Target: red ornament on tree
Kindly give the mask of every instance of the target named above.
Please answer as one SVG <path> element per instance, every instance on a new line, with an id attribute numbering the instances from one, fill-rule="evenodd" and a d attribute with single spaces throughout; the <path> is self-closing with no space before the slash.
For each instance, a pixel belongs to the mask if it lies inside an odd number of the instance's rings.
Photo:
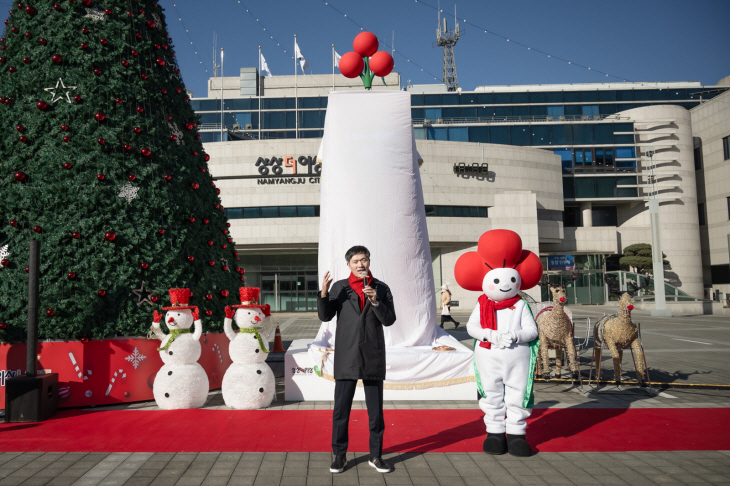
<path id="1" fill-rule="evenodd" d="M 63 59 L 61 55 L 57 54 L 54 54 L 52 57 L 52 62 L 56 64 L 61 64 Z"/>
<path id="2" fill-rule="evenodd" d="M 71 137 L 67 135 L 63 137 L 63 141 L 65 142 L 69 142 L 71 139 Z"/>
<path id="3" fill-rule="evenodd" d="M 148 75 L 144 73 L 143 73 L 141 74 L 140 75 L 141 79 L 146 80 L 148 79 Z"/>
<path id="4" fill-rule="evenodd" d="M 177 140 L 177 137 L 174 135 L 170 135 L 170 139 L 173 141 Z"/>
<path id="5" fill-rule="evenodd" d="M 103 113 L 99 112 L 98 111 L 95 115 L 95 119 L 99 122 L 103 122 L 105 120 L 105 116 Z"/>
<path id="6" fill-rule="evenodd" d="M 146 157 L 150 156 L 151 154 L 151 150 L 145 147 L 141 149 L 141 154 Z"/>
<path id="7" fill-rule="evenodd" d="M 197 182 L 193 182 L 192 181 L 191 186 L 194 190 L 197 190 L 199 188 L 199 184 Z"/>
<path id="8" fill-rule="evenodd" d="M 140 265 L 141 268 L 145 270 L 149 267 L 148 263 L 145 262 L 141 262 Z"/>
<path id="9" fill-rule="evenodd" d="M 44 38 L 39 38 L 38 41 L 40 44 L 44 46 L 47 45 L 47 40 Z"/>
<path id="10" fill-rule="evenodd" d="M 227 248 L 227 244 L 223 244 L 221 245 L 222 249 L 226 249 Z"/>
<path id="11" fill-rule="evenodd" d="M 44 101 L 40 101 L 36 103 L 36 106 L 39 110 L 44 111 L 48 108 L 48 104 Z"/>
<path id="12" fill-rule="evenodd" d="M 192 130 L 193 128 L 193 124 L 189 122 L 187 123 L 185 123 L 185 128 L 188 130 Z"/>
<path id="13" fill-rule="evenodd" d="M 55 311 L 53 309 L 49 309 L 46 311 L 46 315 L 49 317 L 51 317 L 55 316 Z"/>
<path id="14" fill-rule="evenodd" d="M 72 280 L 76 278 L 76 273 L 72 272 L 68 272 L 67 275 L 68 279 Z"/>
<path id="15" fill-rule="evenodd" d="M 98 138 L 97 141 L 99 144 L 103 144 L 105 143 L 105 139 L 101 138 Z"/>
<path id="16" fill-rule="evenodd" d="M 208 263 L 208 265 L 212 267 L 213 266 L 215 265 L 215 261 L 211 260 L 209 260 Z"/>
<path id="17" fill-rule="evenodd" d="M 4 322 L 0 322 L 0 330 L 5 330 L 7 328 L 7 324 Z M 208 312 L 210 311 L 205 311 Z"/>
<path id="18" fill-rule="evenodd" d="M 97 174 L 97 178 L 99 181 L 103 181 L 105 178 L 106 177 L 102 174 Z"/>
<path id="19" fill-rule="evenodd" d="M 229 293 L 229 291 L 225 289 L 224 289 L 220 291 L 220 295 L 223 297 L 228 297 Z"/>
<path id="20" fill-rule="evenodd" d="M 16 68 L 11 66 L 11 67 L 8 68 L 8 70 L 10 73 L 14 73 L 18 70 Z"/>
<path id="21" fill-rule="evenodd" d="M 192 154 L 193 156 L 197 156 L 198 154 L 198 152 L 194 150 L 192 150 Z"/>
<path id="22" fill-rule="evenodd" d="M 21 60 L 25 63 L 23 64 L 29 64 L 31 61 L 31 59 L 27 57 L 25 57 Z"/>
<path id="23" fill-rule="evenodd" d="M 228 267 L 227 266 L 223 266 L 222 269 L 224 271 L 228 271 Z"/>
<path id="24" fill-rule="evenodd" d="M 189 219 L 190 223 L 194 223 L 195 222 L 195 218 L 193 216 L 189 217 Z"/>
<path id="25" fill-rule="evenodd" d="M 130 151 L 132 147 L 130 145 L 126 144 L 122 147 L 124 147 L 125 151 Z"/>
<path id="26" fill-rule="evenodd" d="M 113 13 L 111 9 L 105 9 L 105 14 L 108 15 L 112 15 L 112 13 Z"/>
<path id="27" fill-rule="evenodd" d="M 89 338 L 85 336 L 81 338 L 80 337 L 80 342 L 84 344 L 88 343 L 89 342 Z"/>
<path id="28" fill-rule="evenodd" d="M 152 29 L 155 28 L 156 24 L 152 21 L 147 21 L 147 24 L 148 28 Z"/>
<path id="29" fill-rule="evenodd" d="M 28 140 L 26 136 L 22 135 L 19 137 L 19 141 L 22 143 L 26 143 Z"/>
<path id="30" fill-rule="evenodd" d="M 129 181 L 133 181 L 132 182 L 136 180 L 136 176 L 132 174 L 128 175 L 128 177 Z"/>
<path id="31" fill-rule="evenodd" d="M 211 240 L 208 240 L 207 244 L 209 245 L 207 246 L 213 246 L 214 244 L 215 243 Z"/>
<path id="32" fill-rule="evenodd" d="M 117 235 L 113 232 L 111 231 L 106 233 L 105 234 L 105 238 L 106 240 L 111 242 L 115 240 L 116 236 Z"/>
<path id="33" fill-rule="evenodd" d="M 72 234 L 72 238 L 77 239 L 79 239 L 81 235 L 80 234 L 79 232 L 73 232 Z"/>
<path id="34" fill-rule="evenodd" d="M 122 104 L 123 102 L 124 101 L 120 98 L 116 98 L 115 100 L 117 104 Z"/>
<path id="35" fill-rule="evenodd" d="M 4 259 L 0 260 L 0 265 L 1 265 L 5 267 L 9 266 L 10 262 L 8 259 Z"/>
<path id="36" fill-rule="evenodd" d="M 160 235 L 164 235 L 165 231 L 163 228 L 160 228 L 158 231 L 158 232 Z"/>
<path id="37" fill-rule="evenodd" d="M 74 96 L 74 100 L 76 103 L 80 103 L 82 100 L 81 96 L 80 95 L 76 95 Z"/>
<path id="38" fill-rule="evenodd" d="M 165 89 L 161 89 L 161 93 L 163 94 L 167 94 L 167 90 Z"/>
<path id="39" fill-rule="evenodd" d="M 140 127 L 134 127 L 134 132 L 138 134 L 142 132 L 141 131 Z"/>
<path id="40" fill-rule="evenodd" d="M 68 170 L 72 168 L 72 164 L 67 162 L 63 164 L 63 167 Z"/>
<path id="41" fill-rule="evenodd" d="M 165 180 L 169 182 L 171 180 L 171 176 L 167 174 L 165 174 L 164 177 Z"/>
<path id="42" fill-rule="evenodd" d="M 204 160 L 207 161 L 205 162 L 210 161 L 210 156 L 206 153 L 204 153 Z"/>
<path id="43" fill-rule="evenodd" d="M 137 109 L 136 109 L 138 113 L 142 113 L 144 112 L 144 108 L 140 106 L 138 106 Z"/>
<path id="44" fill-rule="evenodd" d="M 108 42 L 105 38 L 101 38 L 100 41 L 100 43 L 104 46 L 106 46 Z"/>
<path id="45" fill-rule="evenodd" d="M 165 65 L 165 61 L 162 59 L 157 57 L 156 62 L 159 66 L 163 66 Z"/>
<path id="46" fill-rule="evenodd" d="M 139 53 L 135 50 L 132 50 L 131 53 L 133 56 L 137 56 L 138 54 Z"/>
<path id="47" fill-rule="evenodd" d="M 95 75 L 101 75 L 102 71 L 98 68 L 95 68 L 93 71 Z"/>
<path id="48" fill-rule="evenodd" d="M 80 45 L 80 46 L 82 49 L 86 49 L 88 48 L 88 44 L 84 42 L 83 41 Z"/>
<path id="49" fill-rule="evenodd" d="M 34 226 L 33 229 L 34 232 L 38 233 L 42 232 L 42 228 L 39 226 Z"/>
<path id="50" fill-rule="evenodd" d="M 149 297 L 152 302 L 157 302 L 158 300 L 158 296 L 154 295 L 153 295 Z"/>
<path id="51" fill-rule="evenodd" d="M 99 289 L 97 293 L 99 297 L 105 297 L 106 295 L 106 290 L 102 289 L 100 291 Z"/>
<path id="52" fill-rule="evenodd" d="M 58 11 L 61 10 L 61 6 L 58 4 L 54 4 L 53 8 Z"/>
<path id="53" fill-rule="evenodd" d="M 25 35 L 25 36 L 27 39 L 31 39 L 32 38 L 32 34 L 30 32 L 26 32 Z"/>
<path id="54" fill-rule="evenodd" d="M 61 127 L 62 131 L 67 131 L 69 130 L 69 126 L 65 124 L 64 123 Z"/>
<path id="55" fill-rule="evenodd" d="M 188 255 L 187 260 L 191 262 L 194 261 L 194 257 L 193 256 L 189 256 Z"/>
<path id="56" fill-rule="evenodd" d="M 212 311 L 211 310 L 207 310 L 206 311 L 205 310 L 206 316 L 210 316 L 212 315 Z"/>
<path id="57" fill-rule="evenodd" d="M 17 220 L 12 220 L 8 223 L 13 227 L 17 227 L 18 223 Z"/>
<path id="58" fill-rule="evenodd" d="M 33 7 L 31 6 L 27 6 L 25 7 L 25 11 L 28 15 L 32 16 L 35 15 L 36 11 L 37 10 Z"/>
<path id="59" fill-rule="evenodd" d="M 129 64 L 129 62 L 125 60 L 122 60 L 121 63 L 124 67 L 127 67 Z"/>
<path id="60" fill-rule="evenodd" d="M 212 300 L 212 298 L 213 298 L 211 294 L 206 294 L 205 298 L 208 300 Z"/>
<path id="61" fill-rule="evenodd" d="M 202 223 L 206 225 L 210 222 L 209 221 L 208 219 L 203 219 Z"/>

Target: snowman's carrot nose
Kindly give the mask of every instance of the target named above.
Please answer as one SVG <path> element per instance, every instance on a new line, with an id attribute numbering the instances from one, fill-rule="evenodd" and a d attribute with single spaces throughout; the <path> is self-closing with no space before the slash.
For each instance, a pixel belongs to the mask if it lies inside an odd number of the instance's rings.
<path id="1" fill-rule="evenodd" d="M 172 317 L 170 317 L 167 322 L 170 323 L 176 322 L 174 321 L 176 320 Z"/>
<path id="2" fill-rule="evenodd" d="M 260 322 L 261 320 L 261 318 L 257 316 L 254 317 L 254 322 Z"/>

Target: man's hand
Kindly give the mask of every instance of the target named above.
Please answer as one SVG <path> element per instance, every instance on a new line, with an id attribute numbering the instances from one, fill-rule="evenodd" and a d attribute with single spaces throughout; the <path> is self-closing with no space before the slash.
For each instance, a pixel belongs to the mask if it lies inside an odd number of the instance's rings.
<path id="1" fill-rule="evenodd" d="M 158 325 L 157 326 L 159 327 L 159 324 L 163 316 L 161 316 L 163 315 L 156 310 L 153 313 L 153 323 Z"/>
<path id="2" fill-rule="evenodd" d="M 333 280 L 331 276 L 329 271 L 327 271 L 324 276 L 322 281 L 321 292 L 320 294 L 322 298 L 328 297 L 327 296 L 329 291 L 329 287 L 331 284 Z"/>
<path id="3" fill-rule="evenodd" d="M 225 312 L 226 318 L 232 319 L 233 318 L 235 314 L 235 310 L 233 310 L 230 306 L 226 306 L 225 308 Z"/>
<path id="4" fill-rule="evenodd" d="M 369 300 L 371 304 L 372 305 L 376 305 L 378 304 L 376 291 L 371 287 L 368 285 L 363 288 L 363 291 L 366 296 Z"/>

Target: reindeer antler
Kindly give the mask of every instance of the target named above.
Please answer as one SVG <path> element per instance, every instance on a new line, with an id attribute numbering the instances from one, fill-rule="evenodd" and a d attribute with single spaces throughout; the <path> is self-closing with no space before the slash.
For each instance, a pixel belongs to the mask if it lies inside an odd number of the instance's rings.
<path id="1" fill-rule="evenodd" d="M 647 275 L 645 275 L 646 279 L 644 284 L 640 285 L 636 285 L 633 281 L 629 281 L 628 284 L 634 289 L 626 292 L 632 297 L 640 290 L 646 288 L 650 285 L 651 281 L 651 278 Z"/>
<path id="2" fill-rule="evenodd" d="M 573 271 L 570 279 L 567 283 L 561 286 L 564 289 L 562 290 L 567 290 L 567 286 L 569 285 L 578 279 L 580 275 L 579 274 L 577 271 Z"/>
<path id="3" fill-rule="evenodd" d="M 607 274 L 604 276 L 604 280 L 608 286 L 609 292 L 615 295 L 620 296 L 622 295 L 619 284 L 618 285 L 617 276 Z"/>

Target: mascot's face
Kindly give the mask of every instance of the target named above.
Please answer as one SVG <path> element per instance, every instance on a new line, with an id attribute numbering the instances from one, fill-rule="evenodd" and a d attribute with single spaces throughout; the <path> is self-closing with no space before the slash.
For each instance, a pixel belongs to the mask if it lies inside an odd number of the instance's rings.
<path id="1" fill-rule="evenodd" d="M 192 326 L 193 322 L 192 311 L 189 309 L 183 309 L 177 311 L 173 310 L 167 311 L 165 317 L 165 321 L 169 329 L 188 329 Z"/>
<path id="2" fill-rule="evenodd" d="M 509 268 L 497 268 L 488 272 L 484 278 L 482 288 L 487 297 L 494 301 L 499 302 L 516 296 L 521 287 L 521 279 L 517 270 Z"/>
<path id="3" fill-rule="evenodd" d="M 254 308 L 241 308 L 236 311 L 234 318 L 236 323 L 239 328 L 260 328 L 263 323 L 264 315 L 261 310 Z"/>

